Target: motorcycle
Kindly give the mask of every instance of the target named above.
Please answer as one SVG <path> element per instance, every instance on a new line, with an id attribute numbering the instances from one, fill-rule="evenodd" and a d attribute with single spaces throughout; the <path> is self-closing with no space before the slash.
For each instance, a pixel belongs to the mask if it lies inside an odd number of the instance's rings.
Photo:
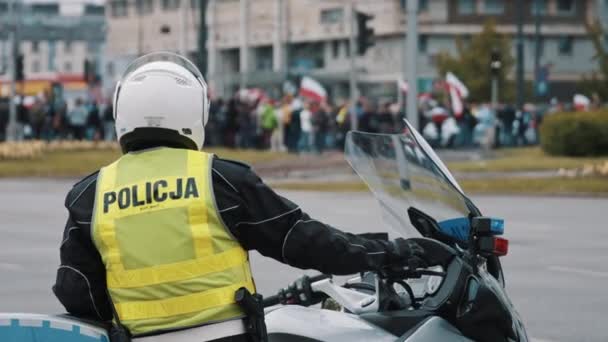
<path id="1" fill-rule="evenodd" d="M 418 132 L 407 121 L 404 133 L 399 135 L 374 134 L 361 132 L 348 132 L 345 145 L 345 157 L 353 169 L 368 186 L 378 203 L 384 220 L 396 236 L 412 239 L 428 251 L 432 251 L 433 265 L 397 265 L 357 275 L 339 284 L 337 280 L 327 275 L 300 278 L 293 284 L 264 299 L 267 336 L 269 342 L 306 341 L 391 341 L 414 342 L 439 341 L 484 341 L 527 342 L 528 338 L 523 322 L 506 293 L 504 276 L 499 257 L 508 254 L 508 240 L 503 238 L 504 220 L 482 216 L 480 211 L 464 193 L 448 169 Z M 103 323 L 80 320 L 69 316 L 50 316 L 26 314 L 0 314 L 0 341 L 27 341 L 109 342 L 109 326 Z M 371 233 L 376 238 L 388 239 L 389 233 Z"/>
<path id="2" fill-rule="evenodd" d="M 529 341 L 523 322 L 506 293 L 504 276 L 499 258 L 508 253 L 508 241 L 500 236 L 504 233 L 504 220 L 482 216 L 480 211 L 464 193 L 452 175 L 427 143 L 410 124 L 406 123 L 404 135 L 390 135 L 349 132 L 345 148 L 346 159 L 374 195 L 381 209 L 384 219 L 397 235 L 415 240 L 426 250 L 433 251 L 433 257 L 440 262 L 432 267 L 420 268 L 413 265 L 364 273 L 346 281 L 341 286 L 329 276 L 304 277 L 265 300 L 269 341 L 402 341 L 412 342 L 435 341 Z M 322 304 L 321 308 L 312 306 Z"/>

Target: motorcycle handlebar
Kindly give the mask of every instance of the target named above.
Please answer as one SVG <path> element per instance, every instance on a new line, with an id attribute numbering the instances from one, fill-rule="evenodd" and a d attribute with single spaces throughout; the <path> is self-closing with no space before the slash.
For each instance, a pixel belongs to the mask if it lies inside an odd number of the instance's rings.
<path id="1" fill-rule="evenodd" d="M 310 277 L 309 278 L 310 283 L 313 283 L 322 280 L 327 279 L 332 277 L 330 275 L 322 274 L 318 274 L 318 275 Z"/>
<path id="2" fill-rule="evenodd" d="M 280 304 L 281 301 L 279 295 L 271 295 L 273 296 L 265 297 L 263 299 L 263 305 L 264 307 L 268 307 Z"/>
<path id="3" fill-rule="evenodd" d="M 284 299 L 280 294 L 276 294 L 268 297 L 263 298 L 263 303 L 264 307 L 268 307 L 276 305 L 281 304 Z M 310 284 L 326 279 L 331 278 L 331 276 L 329 275 L 323 274 L 319 274 L 317 275 L 308 277 L 308 283 Z"/>

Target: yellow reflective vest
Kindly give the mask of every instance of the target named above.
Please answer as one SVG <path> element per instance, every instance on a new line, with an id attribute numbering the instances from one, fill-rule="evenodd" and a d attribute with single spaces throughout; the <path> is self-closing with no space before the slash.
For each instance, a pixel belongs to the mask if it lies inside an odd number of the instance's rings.
<path id="1" fill-rule="evenodd" d="M 244 315 L 234 300 L 235 290 L 244 286 L 253 293 L 255 289 L 246 252 L 223 224 L 215 201 L 211 177 L 213 155 L 202 152 L 182 149 L 161 148 L 143 152 L 126 154 L 114 163 L 101 169 L 97 181 L 92 227 L 92 236 L 106 269 L 109 294 L 121 321 L 134 336 L 152 332 L 190 327 L 240 318 Z"/>

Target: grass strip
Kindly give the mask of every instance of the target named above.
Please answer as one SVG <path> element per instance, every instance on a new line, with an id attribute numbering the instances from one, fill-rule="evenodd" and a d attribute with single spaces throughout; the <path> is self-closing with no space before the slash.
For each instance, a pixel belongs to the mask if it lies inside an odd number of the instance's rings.
<path id="1" fill-rule="evenodd" d="M 538 147 L 531 147 L 529 148 L 515 148 L 500 150 L 496 151 L 496 158 L 486 160 L 472 161 L 452 162 L 448 164 L 448 168 L 453 172 L 514 172 L 537 171 L 556 171 L 562 168 L 571 169 L 580 168 L 588 164 L 599 164 L 608 161 L 608 157 L 585 157 L 581 158 L 569 157 L 560 157 L 547 155 Z"/>
<path id="2" fill-rule="evenodd" d="M 52 151 L 44 153 L 40 157 L 32 159 L 12 160 L 0 160 L 0 177 L 81 177 L 91 173 L 103 166 L 109 164 L 121 156 L 120 150 L 108 149 L 102 149 L 100 150 Z M 290 158 L 296 158 L 285 153 L 261 151 L 249 150 L 235 150 L 219 148 L 217 149 L 209 149 L 208 152 L 214 153 L 223 158 L 236 160 L 251 164 L 270 162 L 276 160 Z"/>

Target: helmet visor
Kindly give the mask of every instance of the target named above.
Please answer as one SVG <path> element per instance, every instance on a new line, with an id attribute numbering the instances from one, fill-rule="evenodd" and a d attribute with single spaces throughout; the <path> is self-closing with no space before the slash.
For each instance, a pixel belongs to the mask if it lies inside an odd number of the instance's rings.
<path id="1" fill-rule="evenodd" d="M 174 63 L 184 68 L 194 75 L 198 79 L 204 84 L 204 78 L 199 70 L 192 62 L 185 58 L 181 56 L 174 53 L 168 52 L 154 52 L 140 57 L 135 60 L 128 66 L 121 79 L 124 80 L 127 78 L 135 71 L 147 64 L 155 62 L 169 62 Z"/>

